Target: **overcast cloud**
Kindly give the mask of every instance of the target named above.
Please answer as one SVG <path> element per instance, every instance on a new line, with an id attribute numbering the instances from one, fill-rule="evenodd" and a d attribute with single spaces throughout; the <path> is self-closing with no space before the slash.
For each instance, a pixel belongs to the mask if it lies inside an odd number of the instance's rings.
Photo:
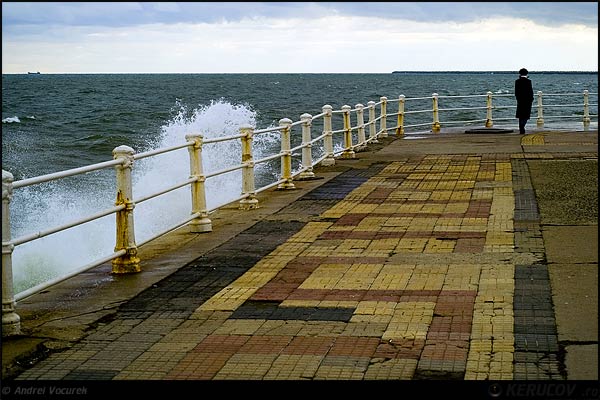
<path id="1" fill-rule="evenodd" d="M 29 70 L 60 73 L 93 72 L 387 72 L 393 70 L 512 70 L 517 65 L 526 65 L 533 70 L 597 70 L 598 24 L 598 2 L 256 2 L 43 2 L 2 2 L 2 73 L 22 73 Z M 365 59 L 357 60 L 356 54 L 372 54 Z M 310 60 L 300 54 L 311 54 Z"/>
<path id="2" fill-rule="evenodd" d="M 543 25 L 581 24 L 589 26 L 598 26 L 598 4 L 594 2 L 396 2 L 110 2 L 97 2 L 81 3 L 59 2 L 42 3 L 12 2 L 2 2 L 2 18 L 3 32 L 18 29 L 30 24 L 45 25 L 98 26 L 118 27 L 160 23 L 234 22 L 246 18 L 266 17 L 273 18 L 284 18 L 297 17 L 310 18 L 328 15 L 347 16 L 364 16 L 425 22 L 468 22 L 490 17 L 511 17 L 528 19 Z"/>

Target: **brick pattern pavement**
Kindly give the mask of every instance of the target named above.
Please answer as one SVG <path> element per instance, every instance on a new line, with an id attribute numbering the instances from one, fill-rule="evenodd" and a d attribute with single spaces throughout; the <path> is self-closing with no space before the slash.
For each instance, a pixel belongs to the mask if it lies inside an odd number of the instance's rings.
<path id="1" fill-rule="evenodd" d="M 348 170 L 279 212 L 281 216 L 299 209 L 314 217 L 309 222 L 264 220 L 138 295 L 101 323 L 86 338 L 65 351 L 53 354 L 20 375 L 17 379 L 154 380 L 364 380 L 459 379 L 472 380 L 561 379 L 553 308 L 537 209 L 525 159 L 560 155 L 522 154 L 431 155 Z"/>

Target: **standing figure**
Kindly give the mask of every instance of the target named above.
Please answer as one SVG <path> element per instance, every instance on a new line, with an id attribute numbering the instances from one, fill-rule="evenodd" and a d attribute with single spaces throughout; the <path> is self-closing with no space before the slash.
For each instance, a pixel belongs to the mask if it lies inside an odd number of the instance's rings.
<path id="1" fill-rule="evenodd" d="M 519 119 L 519 134 L 525 134 L 525 126 L 531 115 L 531 110 L 534 97 L 532 83 L 528 76 L 528 70 L 522 67 L 519 71 L 519 77 L 515 82 L 515 95 L 517 103 L 516 113 L 515 117 Z"/>

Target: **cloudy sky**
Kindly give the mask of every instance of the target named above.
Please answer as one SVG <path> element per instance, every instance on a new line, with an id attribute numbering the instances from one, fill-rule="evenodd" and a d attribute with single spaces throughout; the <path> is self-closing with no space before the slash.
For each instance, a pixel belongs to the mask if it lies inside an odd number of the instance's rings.
<path id="1" fill-rule="evenodd" d="M 516 70 L 525 65 L 530 71 L 598 71 L 598 2 L 246 2 L 20 2 L 2 1 L 2 73 L 23 73 L 29 71 L 48 73 L 349 73 L 361 72 L 386 73 L 394 70 L 417 71 L 461 71 Z"/>

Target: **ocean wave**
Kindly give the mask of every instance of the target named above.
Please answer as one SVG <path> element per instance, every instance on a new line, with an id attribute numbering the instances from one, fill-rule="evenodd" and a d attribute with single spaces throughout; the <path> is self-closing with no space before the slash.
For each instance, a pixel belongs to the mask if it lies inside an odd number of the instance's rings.
<path id="1" fill-rule="evenodd" d="M 73 139 L 73 141 L 77 142 L 82 141 L 89 141 L 102 140 L 106 138 L 102 135 L 98 134 L 91 134 L 93 135 L 89 135 L 82 137 Z"/>
<path id="2" fill-rule="evenodd" d="M 17 116 L 13 116 L 15 117 L 10 117 L 2 119 L 2 123 L 20 123 L 22 122 L 20 118 Z M 30 115 L 32 116 L 25 116 L 21 118 L 23 118 L 27 120 L 34 120 L 36 119 L 34 115 Z"/>

